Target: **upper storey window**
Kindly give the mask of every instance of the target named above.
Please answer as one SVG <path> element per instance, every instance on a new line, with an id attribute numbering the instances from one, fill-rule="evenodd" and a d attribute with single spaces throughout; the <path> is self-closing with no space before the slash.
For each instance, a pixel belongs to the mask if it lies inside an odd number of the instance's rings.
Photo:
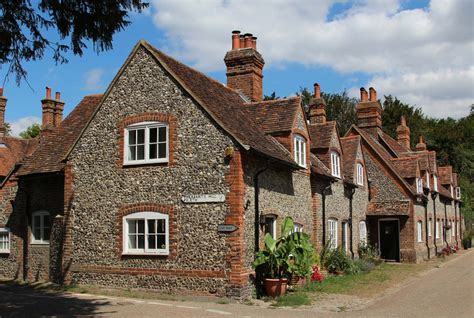
<path id="1" fill-rule="evenodd" d="M 461 189 L 460 187 L 456 187 L 456 197 L 457 199 L 461 199 Z"/>
<path id="2" fill-rule="evenodd" d="M 435 175 L 433 175 L 433 190 L 436 192 L 438 192 L 438 183 L 437 176 Z"/>
<path id="3" fill-rule="evenodd" d="M 364 184 L 364 169 L 362 164 L 358 163 L 357 166 L 357 184 L 363 186 Z"/>
<path id="4" fill-rule="evenodd" d="M 430 177 L 429 173 L 426 173 L 426 186 L 429 190 L 430 188 Z"/>
<path id="5" fill-rule="evenodd" d="M 294 138 L 294 159 L 297 163 L 299 165 L 305 168 L 306 168 L 306 141 L 303 137 L 299 135 L 295 135 Z"/>
<path id="6" fill-rule="evenodd" d="M 169 161 L 169 150 L 168 125 L 163 123 L 155 122 L 142 122 L 125 127 L 125 140 L 124 163 L 127 165 L 157 163 L 164 163 Z"/>
<path id="7" fill-rule="evenodd" d="M 417 193 L 421 193 L 423 192 L 423 188 L 422 179 L 420 178 L 418 178 L 416 179 Z"/>
<path id="8" fill-rule="evenodd" d="M 341 177 L 340 166 L 340 157 L 338 153 L 336 152 L 331 152 L 331 171 L 332 175 L 339 178 Z"/>

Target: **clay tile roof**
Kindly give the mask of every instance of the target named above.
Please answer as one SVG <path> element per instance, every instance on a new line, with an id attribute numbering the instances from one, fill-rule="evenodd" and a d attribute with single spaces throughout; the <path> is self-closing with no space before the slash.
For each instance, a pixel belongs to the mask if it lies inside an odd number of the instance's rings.
<path id="1" fill-rule="evenodd" d="M 436 156 L 436 152 L 434 151 L 429 151 L 428 154 L 429 160 L 430 170 L 432 173 L 437 171 L 437 165 Z"/>
<path id="2" fill-rule="evenodd" d="M 441 186 L 438 187 L 438 191 L 440 195 L 446 198 L 450 199 L 454 198 L 451 195 L 451 194 L 450 190 L 446 189 L 445 187 L 441 185 Z"/>
<path id="3" fill-rule="evenodd" d="M 457 173 L 453 173 L 452 175 L 453 179 L 453 185 L 454 187 L 458 187 L 458 175 Z"/>
<path id="4" fill-rule="evenodd" d="M 154 47 L 145 41 L 140 41 L 141 45 L 148 49 L 174 78 L 197 100 L 223 128 L 235 138 L 244 146 L 248 146 L 257 152 L 276 159 L 292 166 L 298 167 L 290 152 L 283 147 L 280 147 L 276 141 L 259 129 L 257 121 L 252 118 L 253 112 L 249 110 L 242 99 L 237 92 L 224 86 L 223 84 L 175 60 Z"/>
<path id="5" fill-rule="evenodd" d="M 310 155 L 311 165 L 311 169 L 312 173 L 313 173 L 324 176 L 330 178 L 335 178 L 331 175 L 331 171 L 324 165 L 324 163 L 313 154 Z"/>
<path id="6" fill-rule="evenodd" d="M 443 167 L 438 167 L 439 179 L 440 184 L 445 185 L 452 184 L 453 182 L 452 175 L 453 171 L 452 170 L 452 166 L 445 166 Z"/>
<path id="7" fill-rule="evenodd" d="M 330 146 L 332 136 L 336 127 L 336 121 L 330 121 L 323 124 L 318 124 L 308 125 L 311 139 L 312 140 L 311 145 L 311 149 L 320 148 L 329 148 Z"/>
<path id="8" fill-rule="evenodd" d="M 292 129 L 294 120 L 299 108 L 301 107 L 301 97 L 292 97 L 288 98 L 268 101 L 254 102 L 245 105 L 246 109 L 251 113 L 253 118 L 264 132 L 269 134 L 279 132 L 289 131 Z"/>
<path id="9" fill-rule="evenodd" d="M 3 177 L 7 176 L 14 166 L 20 162 L 24 157 L 31 154 L 36 144 L 36 139 L 30 139 L 28 140 L 9 136 L 5 136 L 3 139 L 3 143 L 0 144 L 0 176 Z"/>
<path id="10" fill-rule="evenodd" d="M 418 161 L 417 163 L 417 157 L 406 157 L 402 158 L 395 158 L 391 160 L 393 165 L 395 166 L 399 174 L 404 178 L 415 178 L 420 175 L 417 174 Z"/>
<path id="11" fill-rule="evenodd" d="M 64 166 L 63 159 L 78 137 L 101 100 L 102 94 L 85 96 L 82 100 L 64 120 L 60 126 L 44 135 L 40 136 L 39 144 L 37 149 L 30 157 L 26 159 L 18 171 L 18 175 L 26 175 L 31 174 L 53 172 L 60 171 Z"/>
<path id="12" fill-rule="evenodd" d="M 343 152 L 342 161 L 343 159 L 343 173 L 346 178 L 350 180 L 354 180 L 354 175 L 355 167 L 357 156 L 358 145 L 360 144 L 360 136 L 355 135 L 353 136 L 349 136 L 340 138 L 342 146 Z"/>
<path id="13" fill-rule="evenodd" d="M 399 156 L 403 153 L 410 152 L 410 149 L 408 149 L 401 145 L 394 139 L 390 136 L 384 132 L 380 135 L 380 137 L 391 149 L 392 150 Z"/>
<path id="14" fill-rule="evenodd" d="M 423 153 L 419 153 L 418 156 L 420 168 L 421 171 L 431 171 L 430 168 L 429 156 L 427 152 L 421 152 Z"/>

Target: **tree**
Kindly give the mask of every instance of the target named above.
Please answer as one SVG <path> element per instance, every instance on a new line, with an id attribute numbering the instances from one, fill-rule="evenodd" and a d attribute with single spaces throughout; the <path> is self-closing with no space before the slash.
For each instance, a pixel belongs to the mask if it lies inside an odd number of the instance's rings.
<path id="1" fill-rule="evenodd" d="M 82 56 L 83 52 L 87 47 L 86 41 L 91 41 L 94 49 L 97 53 L 112 49 L 113 35 L 131 23 L 127 20 L 129 11 L 136 11 L 140 12 L 149 5 L 141 0 L 127 0 L 105 1 L 83 0 L 79 1 L 69 0 L 39 0 L 36 6 L 32 5 L 30 0 L 0 0 L 0 64 L 8 64 L 7 78 L 12 73 L 16 75 L 16 81 L 18 86 L 22 79 L 26 79 L 27 73 L 23 66 L 24 62 L 33 61 L 43 58 L 46 49 L 51 49 L 53 53 L 53 58 L 56 63 L 67 63 L 66 53 L 71 51 L 76 55 Z M 63 42 L 70 37 L 69 44 Z M 52 30 L 58 34 L 53 34 Z"/>
<path id="2" fill-rule="evenodd" d="M 270 94 L 272 95 L 264 95 L 264 96 L 263 100 L 266 101 L 273 100 L 277 100 L 281 98 L 278 96 L 276 96 L 276 92 L 274 91 Z"/>
<path id="3" fill-rule="evenodd" d="M 343 91 L 342 93 L 329 94 L 325 93 L 321 93 L 321 95 L 324 99 L 327 105 L 326 112 L 327 120 L 331 120 L 336 121 L 338 129 L 340 134 L 343 135 L 347 132 L 352 125 L 357 123 L 356 111 L 357 99 L 349 97 L 347 92 Z"/>
<path id="4" fill-rule="evenodd" d="M 10 124 L 5 122 L 4 125 L 5 131 L 5 135 L 8 136 L 11 134 L 11 128 Z"/>
<path id="5" fill-rule="evenodd" d="M 35 123 L 30 126 L 24 131 L 20 133 L 20 137 L 24 139 L 31 139 L 36 137 L 40 134 L 41 130 L 41 128 L 39 124 Z"/>

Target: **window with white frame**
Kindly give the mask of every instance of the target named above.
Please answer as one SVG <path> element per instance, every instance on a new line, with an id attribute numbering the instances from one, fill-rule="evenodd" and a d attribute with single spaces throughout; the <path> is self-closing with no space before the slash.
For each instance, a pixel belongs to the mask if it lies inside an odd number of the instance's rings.
<path id="1" fill-rule="evenodd" d="M 123 217 L 123 254 L 140 255 L 169 255 L 169 217 L 168 215 L 156 212 L 137 212 Z"/>
<path id="2" fill-rule="evenodd" d="M 362 164 L 360 163 L 358 163 L 357 166 L 357 179 L 356 181 L 358 185 L 364 185 L 364 169 Z"/>
<path id="3" fill-rule="evenodd" d="M 429 190 L 430 188 L 430 174 L 428 173 L 426 173 L 426 186 Z"/>
<path id="4" fill-rule="evenodd" d="M 435 175 L 433 175 L 433 190 L 436 192 L 438 192 L 438 183 L 437 176 Z"/>
<path id="5" fill-rule="evenodd" d="M 298 164 L 299 165 L 303 167 L 306 167 L 306 142 L 305 138 L 299 135 L 295 135 L 294 138 L 294 159 Z"/>
<path id="6" fill-rule="evenodd" d="M 431 237 L 432 235 L 432 219 L 430 218 L 428 222 L 428 236 Z"/>
<path id="7" fill-rule="evenodd" d="M 453 187 L 454 186 L 450 185 L 450 191 L 451 197 L 454 197 L 454 194 Z"/>
<path id="8" fill-rule="evenodd" d="M 50 220 L 50 216 L 49 212 L 45 211 L 37 211 L 32 214 L 32 242 L 30 243 L 37 244 L 47 244 L 49 243 L 51 228 Z"/>
<path id="9" fill-rule="evenodd" d="M 418 221 L 417 224 L 417 242 L 421 242 L 423 241 L 422 236 L 422 221 Z"/>
<path id="10" fill-rule="evenodd" d="M 128 126 L 125 130 L 125 139 L 124 164 L 129 165 L 155 163 L 163 163 L 168 162 L 169 154 L 168 124 L 156 122 L 143 122 Z"/>
<path id="11" fill-rule="evenodd" d="M 265 218 L 265 224 L 264 228 L 265 234 L 269 233 L 270 234 L 272 238 L 276 239 L 276 215 L 266 215 Z"/>
<path id="12" fill-rule="evenodd" d="M 361 245 L 366 245 L 367 243 L 367 233 L 366 222 L 364 221 L 360 221 L 359 224 L 359 241 Z"/>
<path id="13" fill-rule="evenodd" d="M 423 189 L 422 180 L 421 178 L 416 178 L 417 189 L 417 193 L 423 193 Z"/>
<path id="14" fill-rule="evenodd" d="M 327 220 L 328 230 L 328 241 L 330 245 L 330 248 L 334 248 L 333 249 L 337 248 L 338 244 L 337 231 L 337 220 L 332 218 L 331 218 Z"/>
<path id="15" fill-rule="evenodd" d="M 439 222 L 440 223 L 439 219 L 438 219 L 435 224 L 435 238 L 438 239 L 440 238 L 440 235 L 439 230 L 440 226 Z"/>
<path id="16" fill-rule="evenodd" d="M 456 197 L 457 199 L 461 199 L 461 189 L 460 187 L 456 187 Z"/>
<path id="17" fill-rule="evenodd" d="M 10 232 L 8 228 L 0 228 L 0 253 L 10 253 Z"/>
<path id="18" fill-rule="evenodd" d="M 340 157 L 338 153 L 336 152 L 331 152 L 331 171 L 332 175 L 339 178 L 341 177 L 340 168 Z"/>

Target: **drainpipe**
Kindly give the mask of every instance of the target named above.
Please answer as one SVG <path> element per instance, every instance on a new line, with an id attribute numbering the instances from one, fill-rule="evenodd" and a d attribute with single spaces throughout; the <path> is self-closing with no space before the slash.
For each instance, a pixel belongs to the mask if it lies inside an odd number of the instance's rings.
<path id="1" fill-rule="evenodd" d="M 349 222 L 350 242 L 350 248 L 351 258 L 354 259 L 353 242 L 353 197 L 355 193 L 356 187 L 357 186 L 350 184 L 346 184 L 349 189 L 349 218 L 348 222 Z"/>
<path id="2" fill-rule="evenodd" d="M 446 202 L 444 202 L 444 208 L 445 216 L 444 229 L 443 234 L 444 232 L 444 240 L 446 244 L 446 247 L 449 247 L 449 245 L 447 241 L 447 231 L 446 227 L 448 223 L 447 222 L 447 209 Z"/>
<path id="3" fill-rule="evenodd" d="M 461 243 L 463 238 L 462 225 L 463 224 L 462 221 L 461 204 L 459 203 L 459 231 L 460 231 L 459 236 L 460 234 L 459 238 L 461 239 Z"/>
<path id="4" fill-rule="evenodd" d="M 260 187 L 259 186 L 259 178 L 260 174 L 261 174 L 267 170 L 269 165 L 268 160 L 266 160 L 265 165 L 265 167 L 258 171 L 257 172 L 254 176 L 253 183 L 254 181 L 254 188 L 255 194 L 254 198 L 255 212 L 255 224 L 254 228 L 255 228 L 254 234 L 255 240 L 255 244 L 254 248 L 255 254 L 259 251 L 259 241 L 260 221 L 259 200 Z"/>
<path id="5" fill-rule="evenodd" d="M 438 225 L 436 213 L 436 200 L 438 193 L 434 192 L 432 193 L 433 207 L 433 221 L 436 222 L 435 225 L 435 230 L 437 227 L 439 231 Z M 433 236 L 434 240 L 435 254 L 436 256 L 438 254 L 437 250 L 436 237 L 436 230 Z"/>
<path id="6" fill-rule="evenodd" d="M 322 199 L 322 246 L 324 247 L 326 243 L 326 191 L 331 188 L 332 181 L 329 181 L 329 184 L 325 187 L 323 188 L 321 193 Z"/>
<path id="7" fill-rule="evenodd" d="M 427 256 L 429 260 L 431 258 L 430 255 L 429 241 L 428 230 L 429 225 L 428 218 L 428 211 L 427 207 L 428 203 L 428 199 L 425 195 L 424 197 L 423 195 L 422 200 L 424 208 L 425 218 L 425 239 L 427 251 Z"/>
<path id="8" fill-rule="evenodd" d="M 458 215 L 457 209 L 457 205 L 458 205 L 456 201 L 454 201 L 455 212 L 455 216 L 454 220 L 455 224 L 455 236 L 456 246 L 459 246 L 458 237 L 458 228 L 457 213 Z"/>
<path id="9" fill-rule="evenodd" d="M 28 260 L 28 250 L 29 246 L 28 237 L 28 212 L 30 197 L 29 193 L 25 190 L 19 186 L 18 187 L 18 192 L 23 192 L 25 195 L 25 202 L 26 212 L 23 216 L 25 217 L 26 221 L 25 223 L 26 225 L 24 233 L 23 244 L 23 256 L 22 254 L 23 262 L 23 280 L 26 281 L 28 280 L 28 273 L 29 269 Z"/>
<path id="10" fill-rule="evenodd" d="M 260 224 L 259 195 L 260 191 L 259 182 L 259 176 L 268 169 L 269 163 L 267 159 L 265 162 L 265 167 L 256 172 L 253 179 L 255 195 L 254 196 L 255 213 L 254 224 L 254 237 L 255 241 L 254 252 L 254 260 L 259 250 L 259 238 Z M 263 295 L 262 275 L 262 271 L 257 269 L 256 272 L 256 290 L 257 298 L 260 299 L 261 295 Z"/>

